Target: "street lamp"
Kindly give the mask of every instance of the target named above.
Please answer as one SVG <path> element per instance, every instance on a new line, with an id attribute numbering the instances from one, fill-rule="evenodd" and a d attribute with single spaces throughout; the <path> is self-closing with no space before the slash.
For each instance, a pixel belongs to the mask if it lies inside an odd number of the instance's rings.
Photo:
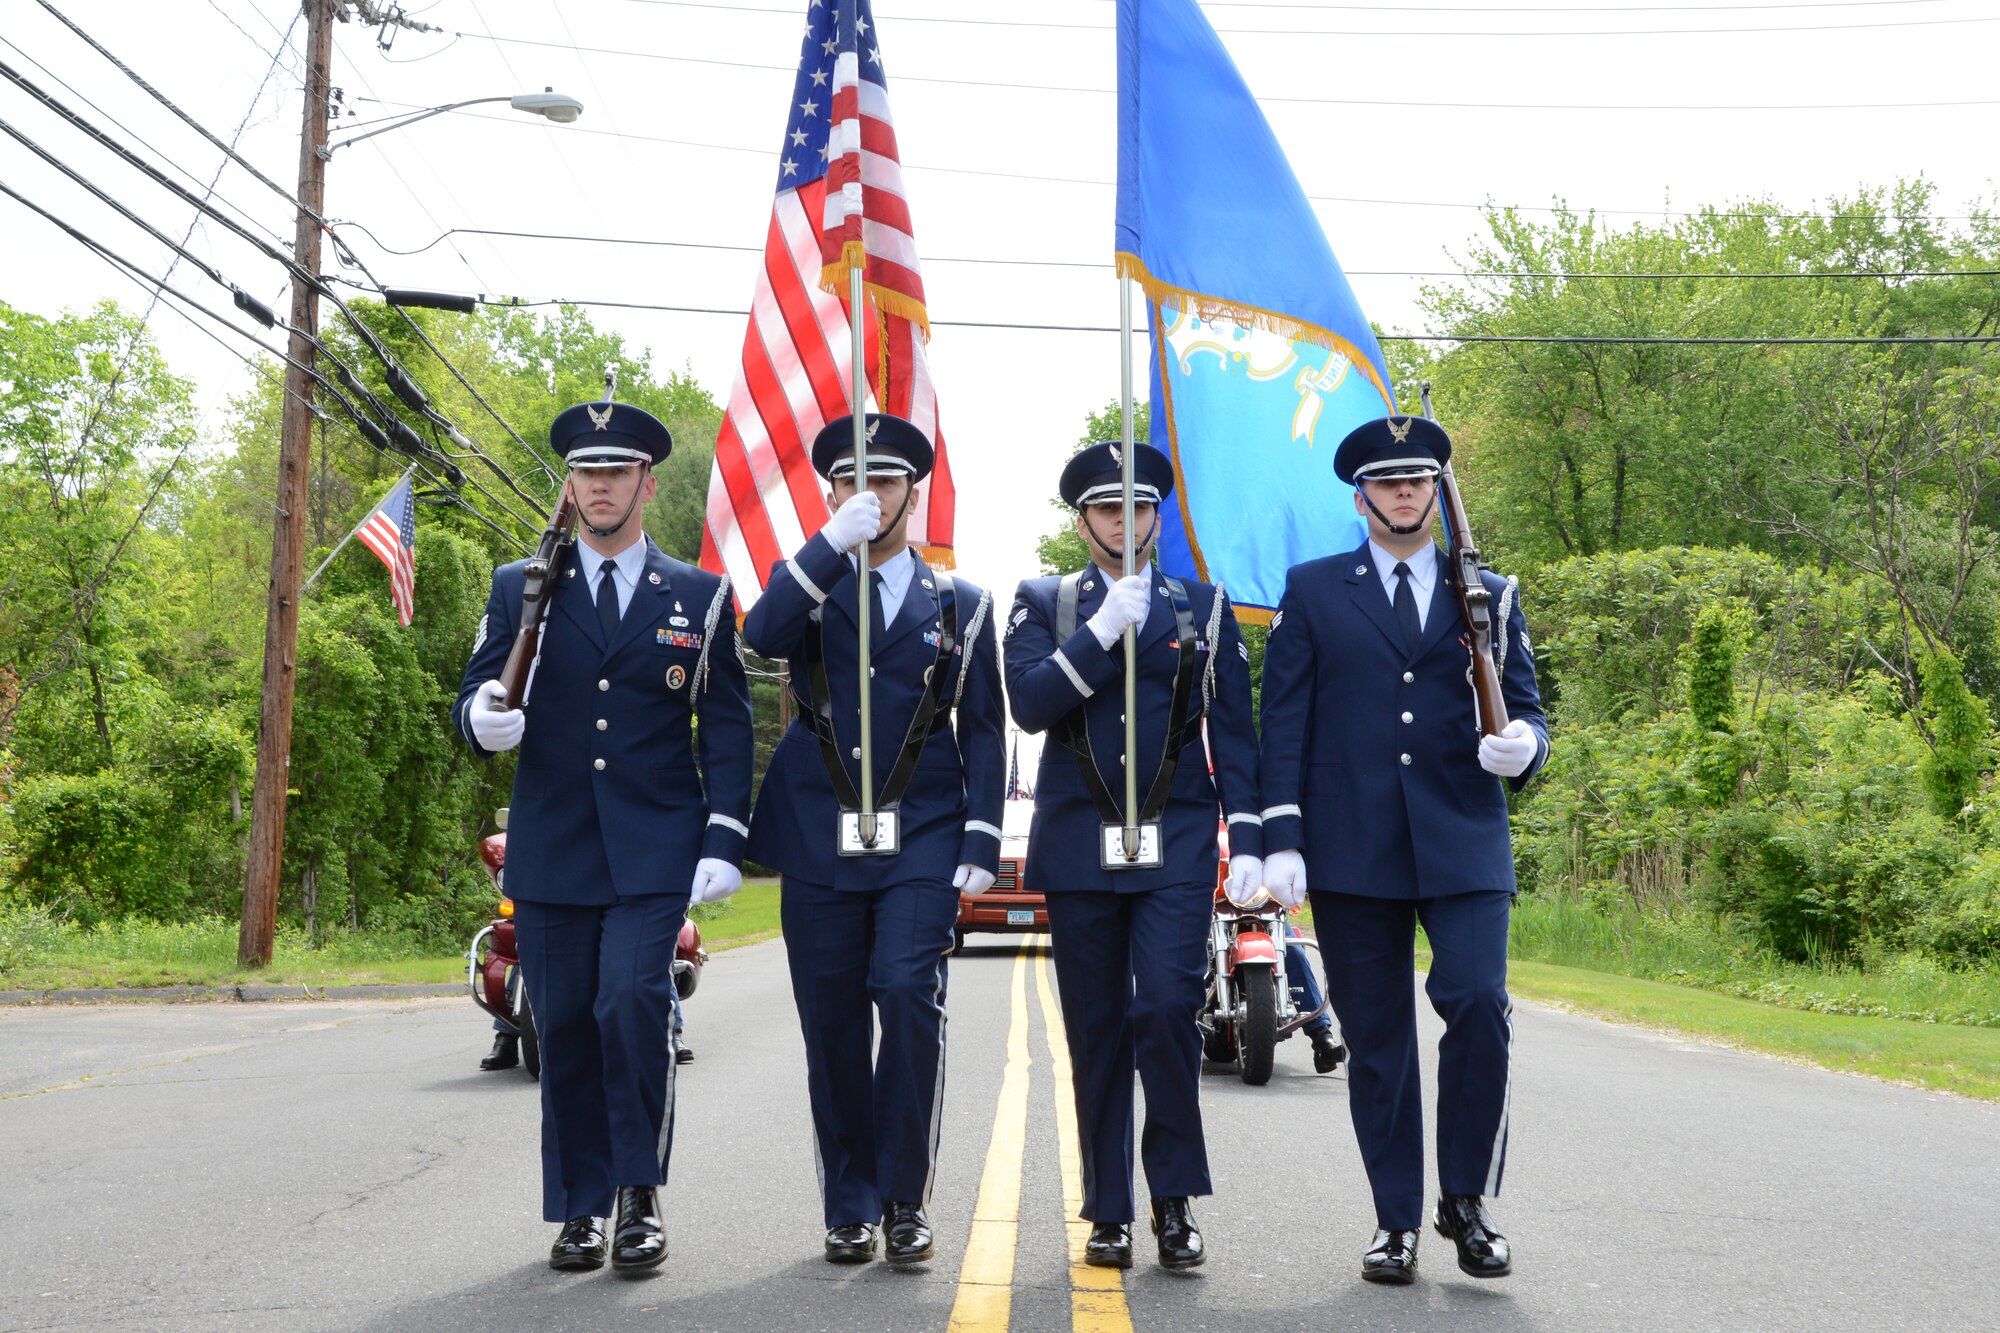
<path id="1" fill-rule="evenodd" d="M 558 124 L 574 123 L 583 112 L 583 103 L 572 97 L 545 87 L 544 92 L 470 99 L 423 110 L 402 116 L 368 131 L 315 149 L 322 161 L 329 159 L 334 151 L 390 130 L 399 129 L 427 118 L 473 105 L 507 102 L 513 109 L 543 116 Z"/>
<path id="2" fill-rule="evenodd" d="M 247 849 L 238 961 L 244 967 L 263 967 L 271 961 L 281 874 L 288 787 L 307 487 L 315 390 L 315 348 L 325 165 L 330 156 L 327 117 L 330 98 L 331 24 L 347 0 L 302 0 L 308 22 L 306 91 L 301 144 L 294 257 L 302 276 L 293 283 L 278 475 L 278 493 L 268 596 L 252 821 Z M 342 142 L 347 143 L 477 102 L 506 101 L 517 109 L 569 124 L 582 113 L 581 103 L 552 91 L 474 100 L 417 112 Z"/>

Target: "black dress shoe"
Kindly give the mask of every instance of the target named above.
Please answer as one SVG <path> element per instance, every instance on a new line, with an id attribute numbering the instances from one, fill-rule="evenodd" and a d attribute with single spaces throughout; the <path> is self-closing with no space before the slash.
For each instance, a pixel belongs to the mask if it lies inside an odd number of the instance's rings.
<path id="1" fill-rule="evenodd" d="M 1185 1197 L 1154 1198 L 1151 1205 L 1152 1227 L 1157 1238 L 1159 1259 L 1162 1266 L 1171 1269 L 1189 1268 L 1202 1264 L 1205 1259 L 1204 1241 L 1192 1216 L 1189 1199 Z"/>
<path id="2" fill-rule="evenodd" d="M 893 1264 L 909 1264 L 927 1262 L 933 1257 L 933 1238 L 930 1224 L 921 1204 L 892 1202 L 886 1205 L 882 1230 L 885 1260 Z"/>
<path id="3" fill-rule="evenodd" d="M 688 1046 L 676 1040 L 674 1044 L 674 1056 L 677 1064 L 685 1064 L 693 1061 L 695 1057 L 693 1050 Z"/>
<path id="4" fill-rule="evenodd" d="M 603 1219 L 593 1216 L 584 1216 L 571 1219 L 564 1224 L 557 1240 L 551 1248 L 549 1263 L 551 1268 L 560 1271 L 593 1271 L 603 1266 L 608 1255 Z"/>
<path id="5" fill-rule="evenodd" d="M 1480 1195 L 1446 1195 L 1439 1200 L 1435 1217 L 1435 1230 L 1455 1242 L 1460 1270 L 1472 1277 L 1491 1278 L 1506 1276 L 1512 1269 L 1509 1243 L 1496 1229 Z"/>
<path id="6" fill-rule="evenodd" d="M 1407 1285 L 1415 1281 L 1417 1266 L 1417 1246 L 1420 1232 L 1413 1230 L 1377 1230 L 1372 1247 L 1363 1255 L 1362 1275 L 1365 1280 L 1384 1284 Z"/>
<path id="7" fill-rule="evenodd" d="M 617 1190 L 617 1217 L 611 1245 L 611 1262 L 614 1269 L 627 1271 L 649 1269 L 659 1265 L 666 1259 L 668 1251 L 655 1186 L 628 1186 Z"/>
<path id="8" fill-rule="evenodd" d="M 1129 1269 L 1133 1262 L 1132 1239 L 1129 1225 L 1122 1223 L 1095 1223 L 1092 1228 L 1085 1247 L 1085 1263 L 1092 1266 Z"/>
<path id="9" fill-rule="evenodd" d="M 876 1233 L 876 1227 L 866 1222 L 833 1227 L 827 1231 L 825 1241 L 825 1257 L 829 1262 L 850 1264 L 868 1262 L 873 1258 Z"/>
<path id="10" fill-rule="evenodd" d="M 1347 1053 L 1345 1045 L 1334 1039 L 1330 1032 L 1315 1033 L 1312 1038 L 1313 1062 L 1316 1073 L 1323 1074 L 1332 1073 L 1346 1059 Z"/>
<path id="11" fill-rule="evenodd" d="M 497 1033 L 491 1052 L 481 1060 L 479 1067 L 482 1071 L 493 1071 L 511 1069 L 519 1066 L 519 1037 L 513 1034 Z"/>

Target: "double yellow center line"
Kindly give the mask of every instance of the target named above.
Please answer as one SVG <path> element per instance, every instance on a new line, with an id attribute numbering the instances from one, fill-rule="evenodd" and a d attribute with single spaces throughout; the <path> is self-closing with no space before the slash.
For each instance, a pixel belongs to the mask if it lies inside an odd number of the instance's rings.
<path id="1" fill-rule="evenodd" d="M 1077 1217 L 1082 1200 L 1079 1144 L 1066 1033 L 1049 981 L 1047 938 L 1035 935 L 1024 942 L 1015 959 L 1011 981 L 1011 1011 L 1006 1064 L 992 1132 L 950 1324 L 951 1333 L 1006 1333 L 1010 1323 L 1030 1087 L 1030 1068 L 1027 965 L 1032 956 L 1050 1063 L 1069 1260 L 1072 1326 L 1079 1333 L 1130 1333 L 1132 1326 L 1120 1270 L 1088 1266 L 1083 1259 L 1090 1223 Z"/>

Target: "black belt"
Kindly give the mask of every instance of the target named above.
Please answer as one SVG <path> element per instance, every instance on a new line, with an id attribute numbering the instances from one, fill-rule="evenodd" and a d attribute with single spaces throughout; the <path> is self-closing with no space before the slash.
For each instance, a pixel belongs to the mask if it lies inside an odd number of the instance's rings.
<path id="1" fill-rule="evenodd" d="M 1189 717 L 1189 705 L 1193 695 L 1197 638 L 1188 595 L 1181 581 L 1162 574 L 1172 605 L 1179 648 L 1175 681 L 1161 763 L 1136 822 L 1147 823 L 1158 819 L 1169 799 L 1181 752 L 1200 739 L 1204 718 L 1201 712 Z M 1084 785 L 1105 824 L 1123 824 L 1127 817 L 1101 775 L 1092 752 L 1085 711 L 1080 705 L 1049 729 L 1050 738 L 1075 754 Z M 1056 612 L 1058 641 L 1066 642 L 1076 633 L 1080 584 L 1084 570 L 1066 576 L 1059 585 Z"/>
<path id="2" fill-rule="evenodd" d="M 951 670 L 959 639 L 954 584 L 950 574 L 933 570 L 939 606 L 940 631 L 937 660 L 925 673 L 925 690 L 914 713 L 901 750 L 876 803 L 877 810 L 896 807 L 913 774 L 928 738 L 950 725 L 952 709 Z M 827 673 L 823 608 L 817 605 L 809 615 L 814 628 L 803 639 L 804 656 L 813 696 L 810 700 L 795 689 L 799 720 L 818 739 L 824 764 L 841 809 L 852 812 L 861 809 L 860 793 L 840 758 Z"/>

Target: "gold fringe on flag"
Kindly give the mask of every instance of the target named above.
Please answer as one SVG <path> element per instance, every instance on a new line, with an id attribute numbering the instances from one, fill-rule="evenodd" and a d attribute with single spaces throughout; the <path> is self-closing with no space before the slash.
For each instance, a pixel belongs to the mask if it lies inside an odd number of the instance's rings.
<path id="1" fill-rule="evenodd" d="M 1151 303 L 1168 302 L 1203 319 L 1224 320 L 1241 327 L 1261 329 L 1290 340 L 1310 342 L 1345 356 L 1355 367 L 1363 371 L 1381 394 L 1387 411 L 1393 414 L 1396 404 L 1369 357 L 1345 339 L 1317 325 L 1281 313 L 1183 288 L 1155 278 L 1137 255 L 1121 251 L 1116 253 L 1116 271 L 1120 277 L 1138 281 Z"/>
<path id="2" fill-rule="evenodd" d="M 844 299 L 848 296 L 849 274 L 857 264 L 863 273 L 864 290 L 873 300 L 878 311 L 912 320 L 926 344 L 931 340 L 927 309 L 923 302 L 867 279 L 865 246 L 859 241 L 844 242 L 839 260 L 823 266 L 819 281 L 822 289 Z"/>

